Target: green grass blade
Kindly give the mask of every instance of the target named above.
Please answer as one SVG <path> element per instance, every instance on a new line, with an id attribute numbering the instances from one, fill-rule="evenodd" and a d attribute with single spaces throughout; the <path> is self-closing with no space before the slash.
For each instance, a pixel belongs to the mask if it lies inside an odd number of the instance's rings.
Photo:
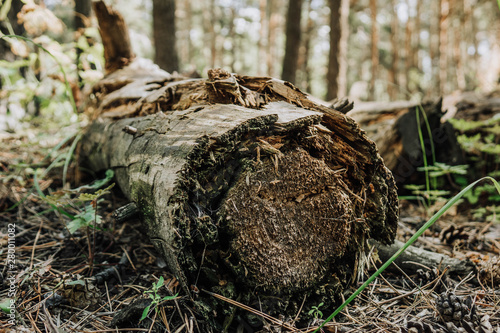
<path id="1" fill-rule="evenodd" d="M 69 135 L 60 142 L 54 147 L 50 150 L 50 152 L 46 155 L 42 161 L 42 162 L 51 157 L 54 152 L 58 150 L 70 140 L 76 135 L 77 135 L 77 132 L 76 132 Z"/>
<path id="2" fill-rule="evenodd" d="M 361 286 L 341 305 L 313 332 L 317 332 L 329 322 L 353 300 L 372 282 L 397 258 L 411 245 L 451 207 L 467 192 L 472 189 L 475 185 L 484 180 L 491 180 L 495 186 L 500 195 L 500 185 L 496 180 L 488 176 L 480 179 L 472 183 L 466 187 L 451 199 L 435 214 L 406 242 L 403 246 L 374 273 L 370 276 L 366 282 Z"/>
<path id="3" fill-rule="evenodd" d="M 430 180 L 428 168 L 428 164 L 425 146 L 424 142 L 423 135 L 420 125 L 420 112 L 419 108 L 416 108 L 416 120 L 418 128 L 418 134 L 420 145 L 421 145 L 422 155 L 424 166 L 426 190 L 428 193 L 430 190 Z M 427 202 L 428 200 L 428 204 L 430 207 L 430 200 L 428 197 Z"/>

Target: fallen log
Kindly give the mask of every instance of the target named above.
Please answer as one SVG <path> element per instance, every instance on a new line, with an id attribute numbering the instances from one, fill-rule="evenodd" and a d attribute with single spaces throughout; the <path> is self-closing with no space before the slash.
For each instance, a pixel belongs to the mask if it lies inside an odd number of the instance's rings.
<path id="1" fill-rule="evenodd" d="M 94 120 L 87 129 L 80 146 L 80 160 L 95 171 L 113 169 L 118 184 L 126 196 L 137 205 L 151 241 L 186 294 L 194 297 L 193 290 L 203 289 L 232 298 L 237 298 L 270 314 L 296 315 L 301 307 L 305 309 L 324 301 L 326 307 L 340 300 L 342 290 L 356 280 L 358 270 L 362 269 L 368 238 L 388 244 L 394 240 L 398 216 L 398 204 L 395 184 L 390 171 L 385 167 L 374 143 L 367 138 L 352 119 L 339 112 L 315 103 L 289 83 L 271 78 L 234 75 L 220 69 L 209 70 L 207 79 L 186 79 L 175 77 L 140 59 L 136 59 L 127 66 L 110 73 L 94 87 L 86 108 Z M 224 313 L 229 307 L 208 296 L 197 301 L 196 309 L 206 318 L 213 318 L 216 304 L 222 307 Z"/>
<path id="2" fill-rule="evenodd" d="M 422 104 L 410 101 L 378 102 L 355 103 L 353 110 L 346 114 L 353 118 L 367 134 L 369 138 L 375 141 L 385 164 L 392 172 L 398 187 L 408 184 L 417 184 L 422 183 L 422 172 L 418 172 L 418 168 L 424 166 L 424 155 L 430 165 L 434 161 L 451 165 L 464 164 L 463 153 L 457 141 L 453 126 L 449 123 L 441 120 L 444 114 L 440 100 Z M 420 138 L 419 129 L 422 136 Z"/>
<path id="3" fill-rule="evenodd" d="M 444 254 L 437 253 L 413 246 L 409 246 L 394 262 L 399 268 L 404 270 L 408 274 L 413 274 L 417 273 L 419 269 L 425 268 L 430 270 L 438 268 L 442 272 L 445 268 L 450 273 L 464 277 L 476 271 L 475 265 L 470 260 L 461 260 L 456 258 L 452 258 Z M 396 240 L 393 244 L 389 245 L 378 244 L 377 242 L 369 242 L 376 247 L 378 256 L 382 262 L 385 262 L 391 258 L 398 250 L 404 246 L 403 242 Z M 399 271 L 393 266 L 389 266 L 389 269 Z"/>

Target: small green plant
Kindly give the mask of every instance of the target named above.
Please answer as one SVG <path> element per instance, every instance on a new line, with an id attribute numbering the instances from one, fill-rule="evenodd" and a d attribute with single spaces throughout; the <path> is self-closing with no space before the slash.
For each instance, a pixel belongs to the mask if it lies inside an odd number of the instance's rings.
<path id="1" fill-rule="evenodd" d="M 102 222 L 102 217 L 97 213 L 99 200 L 104 195 L 110 193 L 110 190 L 114 187 L 114 183 L 103 189 L 99 189 L 109 183 L 114 176 L 113 170 L 106 170 L 106 178 L 95 181 L 93 184 L 85 185 L 75 189 L 58 191 L 50 195 L 45 195 L 39 185 L 36 172 L 34 176 L 34 185 L 40 197 L 50 205 L 53 209 L 70 218 L 69 222 L 66 227 L 71 235 L 81 228 L 86 228 L 88 247 L 88 255 L 89 267 L 92 272 L 95 249 L 95 242 L 96 238 L 95 231 L 99 229 L 98 224 Z M 98 190 L 94 193 L 79 193 L 84 190 Z M 69 209 L 76 210 L 77 214 L 74 215 L 68 212 Z M 71 197 L 76 194 L 80 195 L 76 198 Z M 78 203 L 84 202 L 83 208 Z M 91 228 L 93 232 L 91 236 Z"/>
<path id="2" fill-rule="evenodd" d="M 323 316 L 323 312 L 318 309 L 324 305 L 323 301 L 316 306 L 312 306 L 310 312 L 309 310 L 308 315 L 313 315 L 313 317 L 317 320 L 322 318 Z"/>
<path id="3" fill-rule="evenodd" d="M 152 301 L 144 310 L 140 319 L 140 321 L 142 321 L 147 317 L 149 313 L 152 307 L 155 311 L 159 311 L 157 307 L 160 303 L 161 302 L 175 299 L 178 295 L 161 297 L 158 293 L 159 289 L 163 286 L 164 282 L 164 278 L 161 276 L 156 283 L 153 283 L 151 289 L 144 292 L 144 294 L 146 294 L 150 297 Z"/>
<path id="4" fill-rule="evenodd" d="M 429 176 L 437 178 L 439 177 L 453 175 L 466 175 L 467 173 L 468 165 L 458 165 L 452 166 L 444 163 L 436 162 L 436 164 L 425 167 L 420 167 L 416 169 L 420 171 L 425 171 L 425 170 L 429 171 Z"/>

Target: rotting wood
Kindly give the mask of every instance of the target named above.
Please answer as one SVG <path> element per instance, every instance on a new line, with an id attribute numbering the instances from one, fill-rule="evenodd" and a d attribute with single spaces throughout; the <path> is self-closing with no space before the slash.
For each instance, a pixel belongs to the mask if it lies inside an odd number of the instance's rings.
<path id="1" fill-rule="evenodd" d="M 432 269 L 437 268 L 443 271 L 446 267 L 450 273 L 465 277 L 470 273 L 474 273 L 476 271 L 476 267 L 470 260 L 461 260 L 456 258 L 452 258 L 446 255 L 429 251 L 413 246 L 409 246 L 394 262 L 408 274 L 413 274 L 417 272 L 417 270 L 427 268 Z M 403 247 L 404 243 L 400 241 L 396 240 L 392 245 L 385 245 L 375 242 L 371 242 L 377 249 L 378 255 L 382 262 L 384 262 L 391 258 L 399 249 Z"/>
<path id="2" fill-rule="evenodd" d="M 315 103 L 290 83 L 268 77 L 251 77 L 232 74 L 220 69 L 209 70 L 209 79 L 189 79 L 173 76 L 139 58 L 127 66 L 110 74 L 94 86 L 85 109 L 93 120 L 81 141 L 80 158 L 94 171 L 114 169 L 117 182 L 126 196 L 138 206 L 151 241 L 187 294 L 194 297 L 190 289 L 203 289 L 231 298 L 236 298 L 267 313 L 296 315 L 305 297 L 305 308 L 324 302 L 326 307 L 338 301 L 344 288 L 356 280 L 358 269 L 362 269 L 367 240 L 372 238 L 387 244 L 394 240 L 398 216 L 396 188 L 390 171 L 385 167 L 374 143 L 365 136 L 354 120 L 337 111 Z M 213 321 L 213 310 L 225 314 L 229 306 L 212 298 L 201 298 L 195 302 L 197 311 Z"/>

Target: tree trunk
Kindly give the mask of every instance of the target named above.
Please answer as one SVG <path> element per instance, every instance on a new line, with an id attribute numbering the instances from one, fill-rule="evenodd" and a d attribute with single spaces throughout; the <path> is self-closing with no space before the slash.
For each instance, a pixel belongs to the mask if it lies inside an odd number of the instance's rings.
<path id="1" fill-rule="evenodd" d="M 259 60 L 257 67 L 257 71 L 258 75 L 262 75 L 266 71 L 265 67 L 265 63 L 263 60 L 267 58 L 266 51 L 267 49 L 266 44 L 268 43 L 267 38 L 268 34 L 267 33 L 268 26 L 267 13 L 267 0 L 259 0 L 260 22 L 259 36 L 258 45 L 258 54 Z"/>
<path id="2" fill-rule="evenodd" d="M 276 42 L 278 30 L 280 30 L 280 20 L 281 16 L 278 10 L 278 0 L 268 0 L 268 4 L 269 8 L 268 13 L 269 17 L 268 21 L 269 21 L 268 37 L 267 52 L 266 65 L 267 63 L 267 71 L 268 75 L 274 75 L 276 71 L 275 66 L 276 57 L 278 56 L 276 46 Z"/>
<path id="3" fill-rule="evenodd" d="M 179 63 L 176 45 L 176 23 L 175 15 L 176 7 L 175 0 L 153 0 L 153 33 L 155 48 L 155 62 L 163 69 L 169 72 L 179 71 Z"/>
<path id="4" fill-rule="evenodd" d="M 415 9 L 414 28 L 414 32 L 415 32 L 414 36 L 415 38 L 413 46 L 413 58 L 412 63 L 413 61 L 413 66 L 416 70 L 420 72 L 421 70 L 420 61 L 420 57 L 419 53 L 421 49 L 420 42 L 421 25 L 422 5 L 422 1 L 418 1 L 417 0 Z"/>
<path id="5" fill-rule="evenodd" d="M 392 15 L 391 20 L 391 29 L 390 38 L 391 44 L 392 62 L 391 67 L 389 70 L 389 75 L 388 93 L 391 100 L 397 99 L 399 94 L 399 85 L 398 81 L 399 69 L 399 48 L 398 44 L 399 26 L 399 20 L 398 15 Z M 397 10 L 397 0 L 392 0 L 391 2 L 394 14 Z"/>
<path id="6" fill-rule="evenodd" d="M 456 80 L 458 89 L 462 91 L 466 90 L 466 85 L 465 68 L 464 63 L 465 57 L 464 55 L 466 51 L 463 41 L 467 39 L 467 34 L 465 18 L 465 10 L 466 12 L 465 1 L 461 3 L 460 2 L 456 2 L 457 8 L 454 8 L 455 18 L 454 17 L 455 27 L 453 30 L 454 40 L 453 52 L 453 56 L 456 68 Z"/>
<path id="7" fill-rule="evenodd" d="M 341 61 L 343 52 L 341 50 L 341 36 L 347 32 L 341 30 L 344 28 L 341 23 L 342 21 L 342 6 L 348 5 L 346 1 L 338 0 L 329 0 L 330 12 L 330 45 L 327 78 L 327 92 L 326 99 L 329 100 L 339 97 L 339 85 Z"/>
<path id="8" fill-rule="evenodd" d="M 446 94 L 448 62 L 448 35 L 449 9 L 449 0 L 439 0 L 440 7 L 439 16 L 439 80 L 439 93 L 442 95 Z"/>
<path id="9" fill-rule="evenodd" d="M 409 15 L 406 24 L 405 30 L 404 49 L 404 84 L 402 84 L 407 92 L 412 92 L 411 85 L 411 77 L 410 73 L 411 73 L 413 57 L 412 52 L 412 48 L 413 26 L 413 18 Z M 406 1 L 408 8 L 409 13 L 411 12 L 411 5 L 412 5 L 410 1 Z"/>
<path id="10" fill-rule="evenodd" d="M 282 79 L 295 84 L 296 74 L 298 63 L 299 52 L 301 37 L 301 14 L 302 0 L 289 0 L 289 4 L 286 23 L 286 37 L 285 54 L 283 62 Z"/>
<path id="11" fill-rule="evenodd" d="M 309 308 L 322 302 L 329 306 L 340 300 L 343 289 L 355 281 L 364 261 L 367 240 L 371 238 L 388 244 L 394 240 L 398 215 L 397 193 L 391 173 L 385 166 L 373 142 L 368 139 L 353 120 L 338 111 L 316 104 L 288 82 L 270 78 L 233 75 L 221 69 L 209 70 L 207 79 L 180 79 L 160 70 L 154 65 L 141 60 L 107 76 L 93 87 L 87 110 L 95 119 L 87 129 L 80 146 L 80 159 L 94 171 L 114 169 L 116 181 L 126 196 L 138 206 L 151 241 L 187 295 L 194 297 L 192 290 L 197 288 L 243 300 L 269 314 L 297 315 L 300 307 Z M 223 313 L 230 305 L 216 302 L 210 297 L 200 293 L 195 308 L 209 320 L 213 320 L 214 312 Z"/>
<path id="12" fill-rule="evenodd" d="M 371 69 L 370 86 L 370 99 L 375 100 L 375 85 L 378 74 L 379 57 L 378 42 L 378 34 L 377 11 L 377 0 L 370 0 L 371 24 L 371 61 L 372 65 Z"/>
<path id="13" fill-rule="evenodd" d="M 311 0 L 307 0 L 305 14 L 306 12 L 306 18 L 305 28 L 303 32 L 302 45 L 300 51 L 299 59 L 298 63 L 299 73 L 300 74 L 296 85 L 307 92 L 311 92 L 311 74 L 312 69 L 310 66 L 309 58 L 310 58 L 312 43 L 314 35 L 315 29 L 315 23 L 311 16 Z"/>
<path id="14" fill-rule="evenodd" d="M 74 26 L 75 33 L 75 40 L 76 42 L 83 34 L 86 27 L 90 26 L 91 4 L 91 0 L 75 0 Z M 80 57 L 83 51 L 80 47 L 78 43 L 76 43 L 76 60 L 75 62 L 77 67 L 78 83 L 81 84 L 82 82 L 82 78 L 80 75 L 80 68 L 81 70 L 80 61 Z"/>

